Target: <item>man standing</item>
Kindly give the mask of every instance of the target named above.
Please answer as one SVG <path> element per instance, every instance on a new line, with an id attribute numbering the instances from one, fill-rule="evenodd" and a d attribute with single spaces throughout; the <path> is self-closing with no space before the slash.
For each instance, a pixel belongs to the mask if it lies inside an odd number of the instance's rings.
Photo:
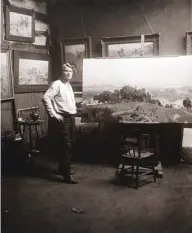
<path id="1" fill-rule="evenodd" d="M 49 88 L 44 95 L 44 104 L 49 116 L 49 128 L 51 129 L 51 133 L 52 137 L 56 143 L 57 152 L 59 156 L 59 173 L 62 175 L 64 182 L 72 184 L 77 184 L 78 182 L 74 180 L 71 174 L 71 162 L 72 146 L 74 141 L 75 125 L 75 115 L 77 111 L 76 106 L 74 95 L 72 88 L 70 84 L 70 80 L 72 79 L 73 74 L 73 70 L 72 66 L 68 63 L 62 65 L 62 75 L 60 79 L 53 82 Z"/>

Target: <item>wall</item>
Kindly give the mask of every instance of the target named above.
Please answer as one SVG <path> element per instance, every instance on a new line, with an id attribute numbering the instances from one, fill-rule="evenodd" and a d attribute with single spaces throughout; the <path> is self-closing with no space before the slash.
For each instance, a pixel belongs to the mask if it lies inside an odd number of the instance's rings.
<path id="1" fill-rule="evenodd" d="M 153 32 L 151 30 L 137 0 L 131 0 L 127 1 L 127 4 L 119 3 L 120 1 L 109 0 L 105 4 L 106 0 L 98 1 L 95 0 L 95 4 L 65 4 L 60 1 L 60 4 L 50 6 L 48 11 L 51 18 L 52 27 L 57 33 L 58 41 L 65 38 L 73 38 L 78 37 L 91 36 L 92 40 L 92 49 L 94 57 L 99 56 L 96 44 L 100 41 L 101 37 L 109 37 L 148 34 L 155 33 L 160 33 L 161 37 L 161 42 L 160 55 L 174 55 L 178 54 L 181 55 L 185 54 L 185 45 L 184 40 L 186 31 L 191 29 L 191 9 L 190 0 L 156 0 L 158 1 L 150 0 L 141 0 L 140 2 L 146 14 L 152 28 Z"/>
<path id="2" fill-rule="evenodd" d="M 1 132 L 14 130 L 14 125 L 15 109 L 26 108 L 30 107 L 30 104 L 34 106 L 38 105 L 40 108 L 40 114 L 43 119 L 47 117 L 42 103 L 41 100 L 43 93 L 18 93 L 20 94 L 15 94 L 15 98 L 14 101 L 3 101 L 1 104 Z M 43 14 L 47 14 L 47 7 L 46 3 L 42 1 L 28 0 L 9 0 L 10 4 L 14 6 L 20 7 L 28 9 L 32 9 L 38 12 Z M 30 44 L 17 42 L 13 42 L 4 40 L 3 42 L 5 47 L 11 47 L 12 50 L 28 51 L 40 53 L 47 53 L 46 49 L 37 48 L 34 46 Z M 4 33 L 4 29 L 2 27 L 2 33 Z M 45 124 L 45 128 L 47 127 Z M 6 2 L 5 0 L 4 3 Z"/>

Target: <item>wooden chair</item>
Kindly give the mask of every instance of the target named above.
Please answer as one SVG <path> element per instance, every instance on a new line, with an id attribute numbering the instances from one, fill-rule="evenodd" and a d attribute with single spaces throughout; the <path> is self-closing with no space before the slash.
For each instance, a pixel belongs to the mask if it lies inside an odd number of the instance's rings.
<path id="1" fill-rule="evenodd" d="M 156 174 L 155 167 L 158 164 L 157 151 L 158 148 L 157 145 L 158 142 L 156 138 L 153 147 L 149 148 L 150 147 L 143 146 L 143 139 L 147 139 L 148 140 L 149 135 L 145 134 L 141 134 L 143 133 L 138 129 L 126 129 L 122 128 L 120 129 L 119 130 L 119 137 L 120 135 L 119 146 L 120 150 L 118 166 L 116 173 L 118 177 L 126 176 L 130 174 L 132 179 L 135 178 L 136 186 L 136 190 L 138 187 L 139 181 L 151 178 L 153 178 L 154 182 L 156 182 Z"/>

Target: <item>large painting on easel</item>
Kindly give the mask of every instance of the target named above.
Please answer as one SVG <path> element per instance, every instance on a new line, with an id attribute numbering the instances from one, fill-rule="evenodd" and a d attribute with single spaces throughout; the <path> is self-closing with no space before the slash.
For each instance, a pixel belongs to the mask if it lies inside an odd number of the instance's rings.
<path id="1" fill-rule="evenodd" d="M 171 56 L 169 57 L 133 58 L 111 58 L 89 59 L 84 59 L 83 74 L 83 91 L 84 103 L 93 109 L 99 108 L 99 112 L 103 109 L 105 109 L 105 116 L 112 115 L 123 121 L 134 123 L 141 123 L 145 122 L 154 123 L 181 123 L 189 126 L 192 122 L 192 80 L 191 76 L 192 72 L 192 56 Z M 97 120 L 100 116 L 104 117 L 103 113 L 99 113 L 94 109 L 94 116 L 92 119 Z"/>

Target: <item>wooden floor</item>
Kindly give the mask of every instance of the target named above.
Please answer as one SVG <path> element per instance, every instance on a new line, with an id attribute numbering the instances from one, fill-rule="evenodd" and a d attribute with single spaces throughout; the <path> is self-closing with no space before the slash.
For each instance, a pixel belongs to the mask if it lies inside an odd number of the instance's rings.
<path id="1" fill-rule="evenodd" d="M 175 165 L 168 168 L 163 168 L 163 179 L 157 179 L 157 183 L 150 183 L 143 185 L 137 190 L 127 186 L 126 182 L 118 182 L 115 178 L 115 168 L 107 165 L 73 164 L 73 170 L 76 178 L 80 183 L 76 185 L 69 185 L 61 182 L 60 177 L 55 174 L 57 171 L 57 164 L 46 160 L 37 159 L 32 170 L 27 172 L 8 176 L 3 179 L 2 186 L 2 210 L 4 210 L 2 221 L 3 227 L 2 232 L 9 233 L 69 233 L 87 232 L 92 233 L 106 232 L 114 233 L 121 232 L 130 233 L 128 232 L 147 233 L 151 232 L 160 233 L 192 233 L 192 166 L 184 164 Z M 80 214 L 72 212 L 72 208 L 81 208 L 84 212 Z"/>

